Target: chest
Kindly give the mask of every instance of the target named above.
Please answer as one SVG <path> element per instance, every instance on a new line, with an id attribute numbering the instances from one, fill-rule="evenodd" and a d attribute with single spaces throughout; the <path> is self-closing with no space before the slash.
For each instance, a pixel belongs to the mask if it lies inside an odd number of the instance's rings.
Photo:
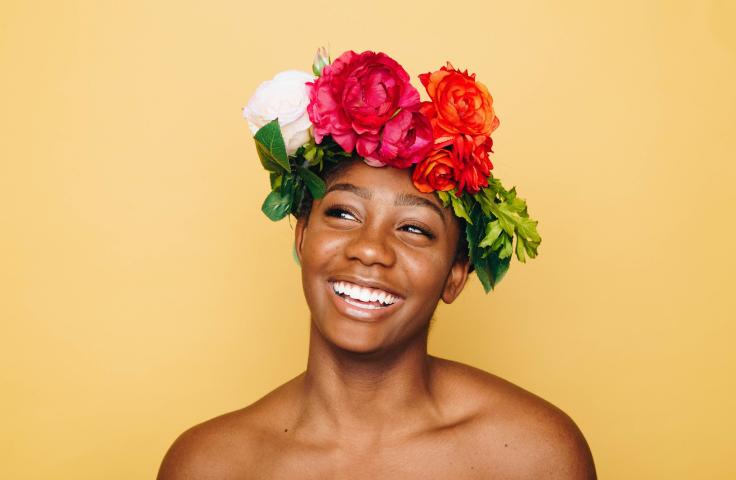
<path id="1" fill-rule="evenodd" d="M 255 478 L 292 479 L 306 480 L 347 479 L 355 480 L 396 479 L 406 480 L 421 479 L 481 479 L 497 478 L 488 466 L 493 464 L 493 453 L 476 445 L 464 438 L 456 436 L 437 436 L 400 443 L 383 442 L 360 448 L 342 445 L 334 445 L 327 448 L 308 448 L 285 445 L 262 458 Z"/>

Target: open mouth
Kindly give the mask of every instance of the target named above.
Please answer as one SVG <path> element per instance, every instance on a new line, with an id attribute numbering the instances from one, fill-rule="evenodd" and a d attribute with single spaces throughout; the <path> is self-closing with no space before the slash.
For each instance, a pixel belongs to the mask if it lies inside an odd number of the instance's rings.
<path id="1" fill-rule="evenodd" d="M 342 298 L 348 304 L 365 309 L 372 310 L 376 310 L 386 308 L 392 305 L 398 301 L 400 297 L 379 289 L 360 286 L 349 282 L 341 281 L 334 281 L 330 283 L 334 293 Z"/>

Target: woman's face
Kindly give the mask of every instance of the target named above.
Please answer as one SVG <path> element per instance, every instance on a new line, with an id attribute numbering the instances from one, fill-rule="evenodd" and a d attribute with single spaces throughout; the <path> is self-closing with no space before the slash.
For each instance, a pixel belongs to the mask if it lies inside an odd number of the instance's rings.
<path id="1" fill-rule="evenodd" d="M 456 247 L 460 232 L 455 216 L 441 205 L 435 194 L 422 194 L 412 184 L 409 169 L 371 167 L 360 161 L 355 161 L 329 182 L 326 195 L 320 200 L 315 200 L 308 219 L 301 218 L 296 225 L 296 246 L 301 265 L 304 292 L 316 327 L 327 340 L 345 350 L 365 353 L 391 349 L 400 346 L 424 332 L 440 298 L 448 304 L 455 299 L 466 283 L 468 267 L 467 260 L 456 259 Z"/>

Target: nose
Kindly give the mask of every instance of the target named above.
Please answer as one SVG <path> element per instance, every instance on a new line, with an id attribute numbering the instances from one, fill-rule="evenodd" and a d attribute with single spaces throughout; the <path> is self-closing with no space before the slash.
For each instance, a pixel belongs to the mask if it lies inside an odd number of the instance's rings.
<path id="1" fill-rule="evenodd" d="M 388 267 L 392 266 L 396 260 L 396 253 L 391 243 L 391 235 L 387 232 L 382 230 L 379 225 L 373 225 L 365 224 L 360 228 L 350 233 L 354 236 L 345 248 L 345 253 L 348 258 L 357 260 L 366 266 L 377 265 Z"/>

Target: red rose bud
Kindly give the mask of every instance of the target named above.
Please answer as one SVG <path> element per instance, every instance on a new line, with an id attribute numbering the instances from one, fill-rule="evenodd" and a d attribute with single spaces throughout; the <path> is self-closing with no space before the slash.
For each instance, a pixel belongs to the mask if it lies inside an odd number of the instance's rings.
<path id="1" fill-rule="evenodd" d="M 493 166 L 488 154 L 492 147 L 493 143 L 491 138 L 480 136 L 476 137 L 464 136 L 456 136 L 453 142 L 453 151 L 459 160 L 459 167 L 456 171 L 456 179 L 458 183 L 458 196 L 465 190 L 472 194 L 476 193 L 483 187 L 488 186 L 488 179 Z"/>

